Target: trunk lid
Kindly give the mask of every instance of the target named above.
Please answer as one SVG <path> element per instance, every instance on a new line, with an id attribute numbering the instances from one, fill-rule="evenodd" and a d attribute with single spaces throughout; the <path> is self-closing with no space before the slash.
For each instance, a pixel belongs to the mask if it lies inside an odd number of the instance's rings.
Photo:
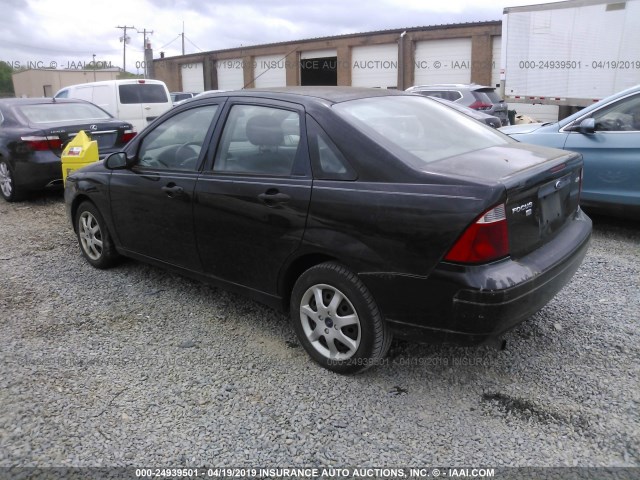
<path id="1" fill-rule="evenodd" d="M 509 234 L 510 254 L 516 259 L 525 255 L 551 240 L 577 212 L 579 204 L 583 158 L 577 153 L 537 146 L 516 144 L 493 147 L 438 161 L 429 165 L 429 171 L 433 172 L 455 174 L 473 178 L 487 184 L 501 184 L 505 190 L 505 203 Z"/>
<path id="2" fill-rule="evenodd" d="M 121 149 L 125 143 L 125 132 L 133 130 L 130 124 L 111 122 L 98 122 L 92 123 L 85 123 L 73 125 L 48 125 L 44 128 L 40 125 L 43 135 L 51 139 L 59 138 L 59 142 L 50 141 L 50 145 L 57 156 L 60 156 L 68 143 L 82 130 L 98 143 L 98 148 L 101 156 L 107 153 Z"/>

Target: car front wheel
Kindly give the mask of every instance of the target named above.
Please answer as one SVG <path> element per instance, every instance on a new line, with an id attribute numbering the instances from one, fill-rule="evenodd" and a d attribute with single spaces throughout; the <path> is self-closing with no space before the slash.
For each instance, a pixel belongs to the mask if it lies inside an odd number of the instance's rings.
<path id="1" fill-rule="evenodd" d="M 104 269 L 109 267 L 114 264 L 118 257 L 110 235 L 103 218 L 95 206 L 89 202 L 84 202 L 79 207 L 76 214 L 76 228 L 79 244 L 84 257 L 93 266 L 97 268 Z"/>
<path id="2" fill-rule="evenodd" d="M 388 351 L 392 336 L 386 325 L 370 292 L 355 274 L 340 264 L 331 261 L 314 266 L 303 273 L 297 281 L 292 292 L 290 309 L 294 330 L 308 354 L 320 365 L 335 372 L 345 374 L 361 372 L 374 365 L 380 364 Z"/>

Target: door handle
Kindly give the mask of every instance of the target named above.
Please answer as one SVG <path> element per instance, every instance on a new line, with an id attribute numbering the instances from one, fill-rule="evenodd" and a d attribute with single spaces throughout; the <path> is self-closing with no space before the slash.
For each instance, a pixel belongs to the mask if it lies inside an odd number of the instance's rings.
<path id="1" fill-rule="evenodd" d="M 276 189 L 270 189 L 263 193 L 259 194 L 257 197 L 260 201 L 270 207 L 274 207 L 282 204 L 286 204 L 290 200 L 290 196 L 286 194 L 280 192 Z"/>
<path id="2" fill-rule="evenodd" d="M 183 195 L 185 190 L 181 187 L 172 182 L 164 186 L 160 189 L 166 193 L 168 197 L 172 198 Z"/>

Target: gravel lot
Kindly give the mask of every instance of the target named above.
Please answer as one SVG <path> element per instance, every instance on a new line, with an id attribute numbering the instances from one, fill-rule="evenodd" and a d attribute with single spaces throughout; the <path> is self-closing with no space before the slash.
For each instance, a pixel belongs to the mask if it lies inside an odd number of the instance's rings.
<path id="1" fill-rule="evenodd" d="M 59 195 L 48 195 L 18 204 L 0 203 L 0 467 L 15 466 L 354 466 L 640 466 L 640 225 L 596 217 L 592 248 L 573 281 L 544 310 L 506 336 L 507 350 L 419 345 L 394 342 L 387 364 L 357 376 L 337 376 L 315 365 L 298 344 L 285 317 L 252 301 L 130 260 L 109 271 L 94 270 L 82 258 Z"/>

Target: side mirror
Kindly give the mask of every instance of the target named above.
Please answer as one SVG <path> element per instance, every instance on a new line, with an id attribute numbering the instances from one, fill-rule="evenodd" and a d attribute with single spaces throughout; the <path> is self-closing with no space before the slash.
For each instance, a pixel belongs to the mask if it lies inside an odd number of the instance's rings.
<path id="1" fill-rule="evenodd" d="M 118 152 L 110 155 L 104 160 L 104 165 L 107 169 L 112 170 L 124 169 L 128 167 L 127 155 L 123 152 Z"/>
<path id="2" fill-rule="evenodd" d="M 593 118 L 586 118 L 579 124 L 578 129 L 579 132 L 585 134 L 591 134 L 595 133 L 595 119 Z"/>

